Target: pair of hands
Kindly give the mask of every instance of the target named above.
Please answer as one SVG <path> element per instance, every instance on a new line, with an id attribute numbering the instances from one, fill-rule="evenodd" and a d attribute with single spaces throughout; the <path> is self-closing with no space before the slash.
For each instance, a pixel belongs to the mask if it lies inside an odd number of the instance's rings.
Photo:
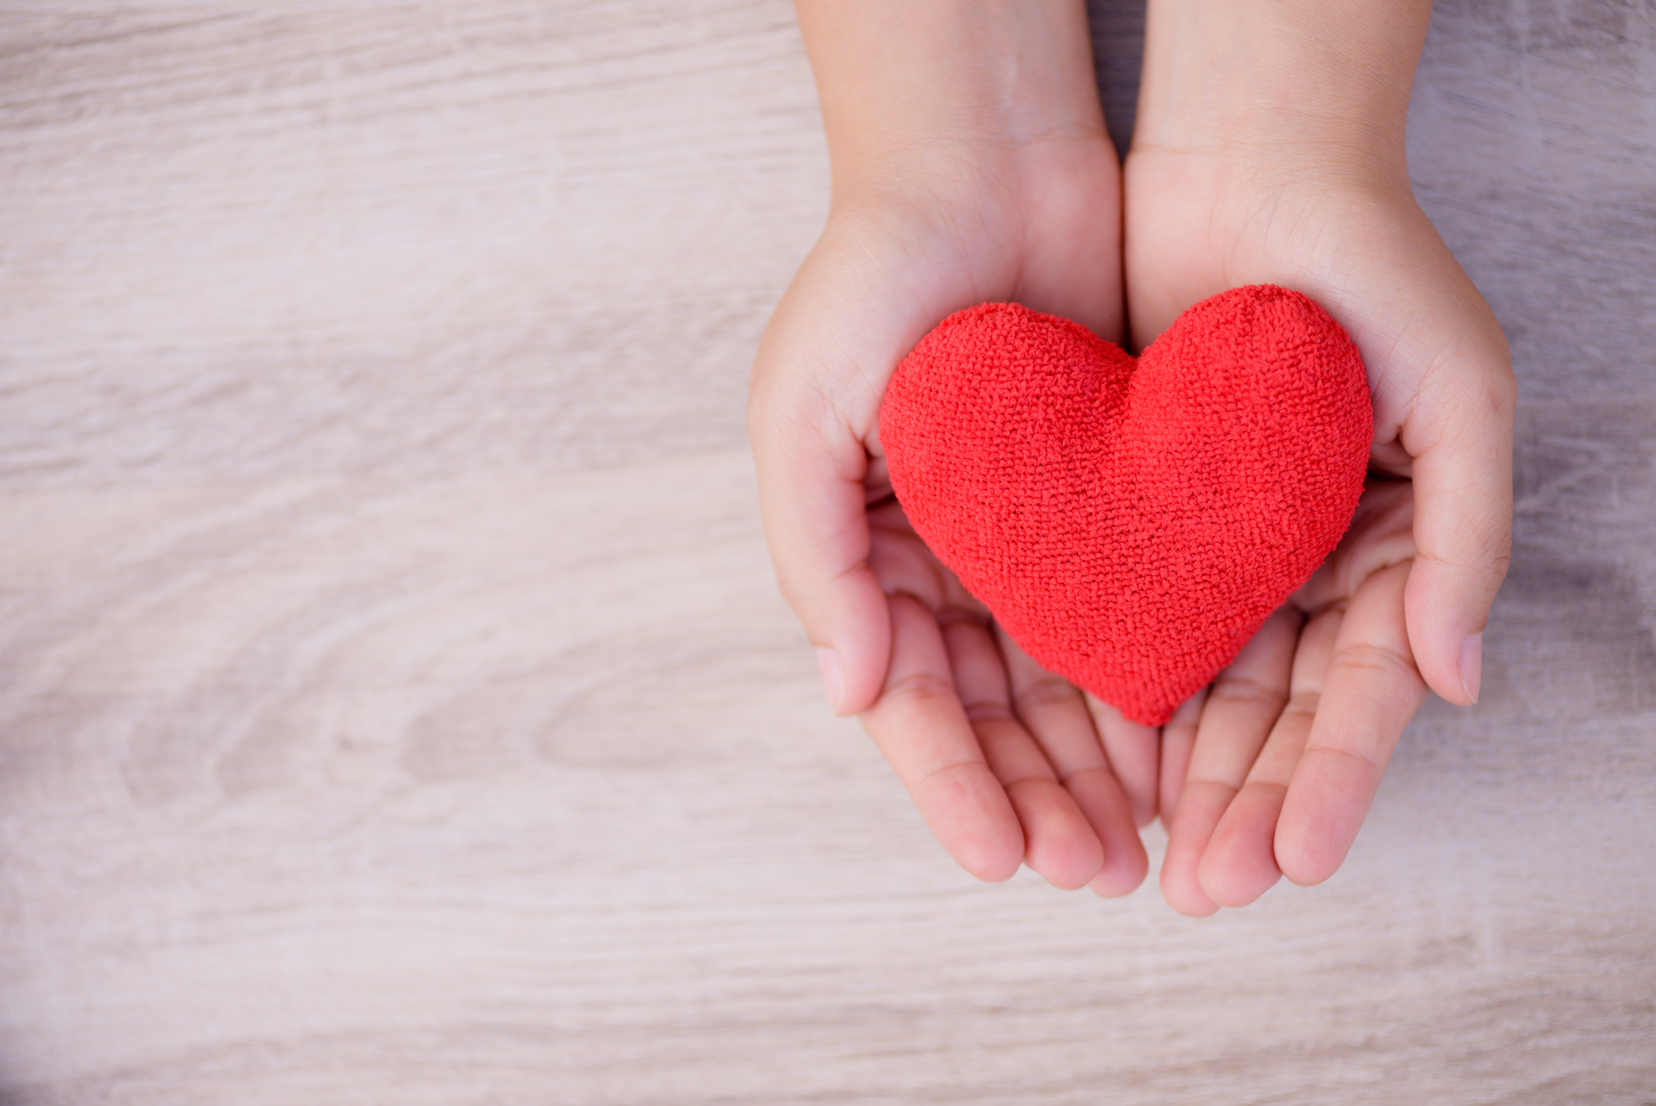
<path id="1" fill-rule="evenodd" d="M 1138 127 L 1124 170 L 1101 124 L 1089 55 L 1075 61 L 1076 5 L 1050 0 L 1047 26 L 1025 9 L 1008 74 L 1042 73 L 1038 88 L 983 81 L 1009 48 L 949 42 L 946 65 L 968 72 L 931 71 L 932 106 L 881 143 L 864 115 L 870 84 L 914 75 L 848 63 L 847 0 L 830 17 L 802 0 L 799 10 L 818 75 L 835 163 L 834 201 L 826 229 L 775 313 L 757 357 L 749 412 L 767 532 L 780 583 L 817 646 L 829 699 L 839 713 L 858 713 L 944 848 L 978 878 L 1004 880 L 1025 863 L 1055 885 L 1120 896 L 1142 883 L 1148 862 L 1137 830 L 1160 815 L 1170 834 L 1160 884 L 1170 904 L 1189 915 L 1252 902 L 1284 874 L 1299 884 L 1326 880 L 1340 865 L 1368 809 L 1391 751 L 1428 687 L 1455 704 L 1477 699 L 1482 628 L 1505 568 L 1509 537 L 1513 380 L 1500 327 L 1413 200 L 1402 164 L 1400 108 L 1379 92 L 1352 114 L 1350 140 L 1313 140 L 1304 122 L 1250 109 L 1247 94 L 1221 114 L 1179 85 L 1177 54 L 1207 48 L 1179 39 L 1153 2 Z M 887 379 L 913 344 L 947 314 L 983 301 L 1013 301 L 1081 321 L 1112 342 L 1147 344 L 1186 307 L 1232 286 L 1275 282 L 1309 294 L 1346 328 L 1364 355 L 1375 404 L 1374 476 L 1340 548 L 1220 675 L 1158 731 L 1133 722 L 1033 663 L 925 547 L 890 494 L 876 423 Z M 1418 52 L 1424 22 L 1379 30 Z M 987 82 L 1011 111 L 974 99 Z M 1254 93 L 1281 75 L 1235 80 Z"/>

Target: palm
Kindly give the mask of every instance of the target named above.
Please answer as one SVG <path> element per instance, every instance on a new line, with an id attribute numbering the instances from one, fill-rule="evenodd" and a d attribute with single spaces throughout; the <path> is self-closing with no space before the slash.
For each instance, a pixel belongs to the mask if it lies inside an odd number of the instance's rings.
<path id="1" fill-rule="evenodd" d="M 863 643 L 845 663 L 843 705 L 858 711 L 942 844 L 965 868 L 984 878 L 1003 879 L 1024 861 L 1055 885 L 1122 894 L 1142 881 L 1146 862 L 1135 828 L 1154 815 L 1156 761 L 1155 731 L 1134 725 L 1039 668 L 993 627 L 984 611 L 912 533 L 887 481 L 876 423 L 886 382 L 900 357 L 937 321 L 957 310 L 983 301 L 1014 301 L 1081 321 L 1109 339 L 1122 337 L 1118 226 L 1119 184 L 1115 154 L 1101 134 L 1093 141 L 1068 140 L 1020 150 L 1005 163 L 945 175 L 934 187 L 838 213 L 799 275 L 768 330 L 755 373 L 755 439 L 765 480 L 764 442 L 772 436 L 758 421 L 778 410 L 806 412 L 801 429 L 818 438 L 801 447 L 797 430 L 787 447 L 812 465 L 831 467 L 839 483 L 833 503 L 801 502 L 797 508 L 838 516 L 832 543 L 815 551 L 817 571 L 856 581 L 860 595 L 843 588 L 836 608 L 820 616 L 841 618 L 834 640 Z M 811 595 L 791 591 L 785 566 L 801 563 L 803 551 L 783 547 L 776 557 L 784 589 L 811 625 Z M 790 520 L 775 524 L 784 496 L 766 495 L 774 551 Z M 804 393 L 778 397 L 770 389 L 799 386 L 800 374 L 771 366 L 811 364 Z"/>
<path id="2" fill-rule="evenodd" d="M 1358 827 L 1396 739 L 1424 692 L 1402 629 L 1402 587 L 1412 555 L 1412 489 L 1408 481 L 1374 480 L 1365 491 L 1350 531 L 1319 571 L 1269 620 L 1205 693 L 1183 707 L 1163 731 L 1161 813 L 1170 837 L 1162 874 L 1163 893 L 1176 908 L 1191 915 L 1252 902 L 1312 850 L 1338 848 L 1338 853 L 1310 858 L 1332 871 Z M 1313 725 L 1326 702 L 1326 721 L 1363 708 L 1381 717 L 1360 718 L 1343 736 L 1356 739 L 1344 745 L 1324 734 L 1312 745 Z M 1301 771 L 1300 806 L 1309 806 L 1314 829 L 1289 839 L 1282 831 L 1284 805 Z M 1336 776 L 1338 785 L 1320 791 L 1312 782 L 1319 772 Z M 1380 676 L 1354 690 L 1352 675 Z M 1336 655 L 1342 656 L 1343 671 L 1336 674 Z"/>
<path id="3" fill-rule="evenodd" d="M 1163 892 L 1179 910 L 1198 914 L 1254 900 L 1284 872 L 1300 882 L 1317 882 L 1337 869 L 1367 809 L 1396 739 L 1424 693 L 1423 670 L 1440 693 L 1466 701 L 1438 642 L 1434 605 L 1419 597 L 1410 559 L 1454 545 L 1432 519 L 1415 518 L 1415 489 L 1406 479 L 1372 480 L 1347 537 L 1316 576 L 1269 621 L 1204 696 L 1185 705 L 1164 730 L 1160 806 L 1171 836 L 1162 876 Z M 1229 170 L 1217 156 L 1152 150 L 1133 153 L 1126 168 L 1126 280 L 1133 338 L 1147 343 L 1188 306 L 1229 287 L 1272 282 L 1301 290 L 1333 312 L 1364 352 L 1375 404 L 1374 471 L 1396 477 L 1429 475 L 1439 504 L 1444 475 L 1429 452 L 1452 415 L 1441 380 L 1460 367 L 1443 363 L 1452 355 L 1480 365 L 1500 365 L 1505 346 L 1486 309 L 1403 186 L 1317 188 Z"/>

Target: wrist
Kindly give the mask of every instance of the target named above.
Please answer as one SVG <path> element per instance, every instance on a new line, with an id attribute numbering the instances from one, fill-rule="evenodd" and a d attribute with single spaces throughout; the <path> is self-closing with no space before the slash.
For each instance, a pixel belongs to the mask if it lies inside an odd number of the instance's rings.
<path id="1" fill-rule="evenodd" d="M 1403 135 L 1409 94 L 1430 11 L 1430 0 L 1149 0 L 1144 69 L 1132 151 L 1212 155 L 1274 177 L 1300 177 L 1313 168 L 1321 180 L 1333 175 L 1405 181 Z"/>
<path id="2" fill-rule="evenodd" d="M 815 75 L 829 144 L 835 200 L 898 188 L 908 182 L 970 182 L 982 169 L 1001 174 L 1024 162 L 1027 151 L 1066 145 L 1108 143 L 1096 89 L 1085 6 L 1079 0 L 796 0 L 800 21 Z"/>

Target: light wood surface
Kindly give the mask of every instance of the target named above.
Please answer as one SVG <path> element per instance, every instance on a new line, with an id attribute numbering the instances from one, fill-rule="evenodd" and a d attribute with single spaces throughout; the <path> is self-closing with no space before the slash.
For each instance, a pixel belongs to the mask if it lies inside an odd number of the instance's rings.
<path id="1" fill-rule="evenodd" d="M 772 587 L 742 428 L 744 377 L 761 325 L 824 215 L 826 160 L 809 73 L 785 2 L 485 1 L 443 6 L 128 7 L 107 16 L 0 12 L 0 1097 L 6 1104 L 1479 1103 L 1656 1103 L 1656 374 L 1656 12 L 1641 0 L 1443 0 L 1418 81 L 1409 152 L 1422 199 L 1509 329 L 1521 378 L 1516 559 L 1489 633 L 1484 702 L 1470 711 L 1430 702 L 1408 732 L 1349 864 L 1323 888 L 1279 887 L 1253 908 L 1190 922 L 1147 887 L 1121 903 L 1057 893 L 1030 875 L 983 887 L 952 867 L 855 723 L 828 718 L 803 636 Z M 1129 121 L 1139 13 L 1126 2 L 1093 10 L 1111 121 Z"/>

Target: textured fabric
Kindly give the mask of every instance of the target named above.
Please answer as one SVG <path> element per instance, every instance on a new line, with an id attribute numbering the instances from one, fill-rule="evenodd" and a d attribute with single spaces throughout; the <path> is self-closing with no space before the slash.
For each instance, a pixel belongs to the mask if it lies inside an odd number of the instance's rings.
<path id="1" fill-rule="evenodd" d="M 1268 617 L 1322 562 L 1348 527 L 1361 493 L 1372 435 L 1372 411 L 1364 368 L 1353 342 L 1325 312 L 1302 294 L 1272 286 L 1249 286 L 1220 294 L 1189 309 L 1137 359 L 1073 322 L 1012 304 L 985 304 L 954 314 L 929 333 L 898 366 L 882 403 L 880 437 L 897 497 L 919 535 L 1031 657 L 1142 722 L 1157 726 L 1228 663 Z"/>

